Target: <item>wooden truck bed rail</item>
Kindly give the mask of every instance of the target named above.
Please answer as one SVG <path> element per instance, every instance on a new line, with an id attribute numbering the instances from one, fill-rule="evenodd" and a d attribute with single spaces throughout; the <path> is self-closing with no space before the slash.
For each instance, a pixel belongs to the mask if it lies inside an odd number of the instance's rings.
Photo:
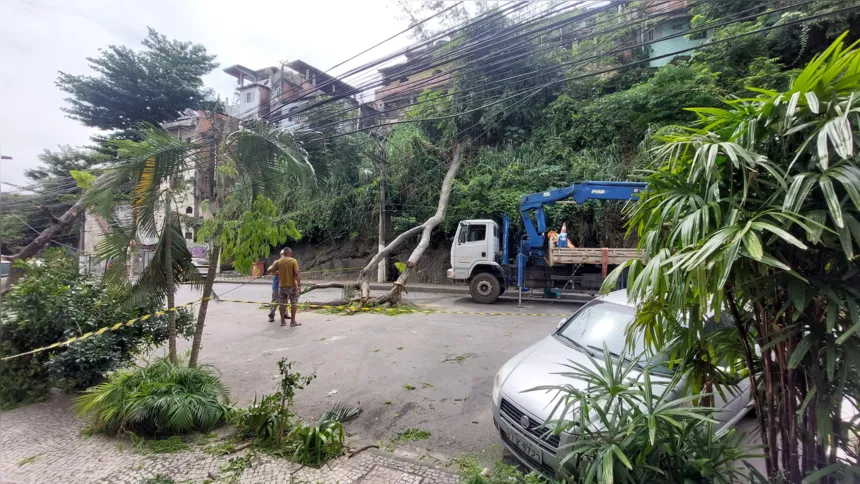
<path id="1" fill-rule="evenodd" d="M 549 242 L 549 252 L 547 261 L 551 267 L 557 264 L 572 264 L 576 265 L 585 264 L 600 265 L 603 269 L 602 271 L 604 278 L 608 272 L 608 265 L 617 265 L 631 259 L 635 259 L 644 260 L 644 253 L 638 249 L 632 248 L 559 248 L 552 239 Z"/>

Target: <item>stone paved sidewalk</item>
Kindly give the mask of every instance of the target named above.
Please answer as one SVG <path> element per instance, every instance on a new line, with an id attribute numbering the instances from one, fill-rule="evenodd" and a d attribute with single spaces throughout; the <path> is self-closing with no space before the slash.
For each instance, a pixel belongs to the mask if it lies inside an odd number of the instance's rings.
<path id="1" fill-rule="evenodd" d="M 139 484 L 159 475 L 169 477 L 176 482 L 308 483 L 456 484 L 458 476 L 445 470 L 369 450 L 363 452 L 350 459 L 344 456 L 319 469 L 303 467 L 284 460 L 257 454 L 251 467 L 238 474 L 221 469 L 230 459 L 247 455 L 248 450 L 225 456 L 215 456 L 204 453 L 202 445 L 190 444 L 190 450 L 172 454 L 141 454 L 132 450 L 127 441 L 99 436 L 86 436 L 81 433 L 82 424 L 68 411 L 69 397 L 57 395 L 50 402 L 32 405 L 2 413 L 0 417 L 0 484 L 18 484 L 51 482 L 74 483 L 110 483 Z"/>

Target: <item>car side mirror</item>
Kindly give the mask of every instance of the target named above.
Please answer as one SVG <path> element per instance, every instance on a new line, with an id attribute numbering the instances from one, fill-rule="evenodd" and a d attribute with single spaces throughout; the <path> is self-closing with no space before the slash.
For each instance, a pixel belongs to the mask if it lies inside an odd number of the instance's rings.
<path id="1" fill-rule="evenodd" d="M 563 318 L 558 322 L 556 330 L 557 328 L 557 330 L 561 328 L 561 327 L 567 320 L 567 318 Z"/>

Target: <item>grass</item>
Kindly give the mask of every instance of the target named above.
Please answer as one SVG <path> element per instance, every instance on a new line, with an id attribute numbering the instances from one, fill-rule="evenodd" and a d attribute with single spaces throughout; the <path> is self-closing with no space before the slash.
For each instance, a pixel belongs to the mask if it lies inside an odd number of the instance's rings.
<path id="1" fill-rule="evenodd" d="M 435 386 L 430 383 L 426 382 L 421 382 L 422 386 L 422 388 L 432 388 Z"/>
<path id="2" fill-rule="evenodd" d="M 385 401 L 384 404 L 386 405 L 390 405 L 393 403 L 390 401 Z"/>
<path id="3" fill-rule="evenodd" d="M 159 474 L 154 477 L 145 479 L 139 482 L 141 484 L 174 484 L 176 481 L 168 476 L 161 474 Z"/>
<path id="4" fill-rule="evenodd" d="M 19 467 L 35 462 L 39 457 L 38 455 L 35 455 L 28 457 L 18 461 L 16 465 Z"/>
<path id="5" fill-rule="evenodd" d="M 408 391 L 411 391 L 416 389 L 416 387 L 408 383 L 403 385 L 403 388 Z"/>
<path id="6" fill-rule="evenodd" d="M 374 349 L 373 352 L 376 353 L 380 352 L 382 350 L 378 349 Z"/>
<path id="7" fill-rule="evenodd" d="M 427 440 L 432 434 L 428 431 L 423 429 L 410 427 L 399 433 L 395 440 L 399 442 L 407 442 L 412 441 Z"/>

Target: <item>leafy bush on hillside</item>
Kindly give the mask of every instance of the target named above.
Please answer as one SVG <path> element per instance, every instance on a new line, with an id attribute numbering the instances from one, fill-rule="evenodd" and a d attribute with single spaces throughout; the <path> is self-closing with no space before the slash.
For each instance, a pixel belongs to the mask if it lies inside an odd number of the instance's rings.
<path id="1" fill-rule="evenodd" d="M 132 306 L 125 304 L 127 294 L 123 291 L 108 288 L 99 280 L 79 274 L 76 260 L 62 250 L 48 250 L 42 258 L 25 262 L 25 275 L 4 298 L 2 317 L 0 321 L 0 356 L 13 355 L 42 347 L 104 327 L 152 313 L 160 309 L 161 301 L 151 300 L 142 305 Z M 85 388 L 100 382 L 106 373 L 130 362 L 136 357 L 161 344 L 167 339 L 166 316 L 158 316 L 62 347 L 0 362 L 0 408 L 42 399 L 52 385 L 75 389 Z M 187 335 L 193 330 L 192 317 L 188 311 L 180 310 L 177 315 L 177 327 L 180 334 Z"/>
<path id="2" fill-rule="evenodd" d="M 92 431 L 115 435 L 121 431 L 150 436 L 173 435 L 196 431 L 207 432 L 226 421 L 233 411 L 229 405 L 229 391 L 208 366 L 189 367 L 182 364 L 174 365 L 166 358 L 161 358 L 145 366 L 123 369 L 111 374 L 106 381 L 87 390 L 75 400 L 74 408 L 78 414 L 89 418 Z"/>

